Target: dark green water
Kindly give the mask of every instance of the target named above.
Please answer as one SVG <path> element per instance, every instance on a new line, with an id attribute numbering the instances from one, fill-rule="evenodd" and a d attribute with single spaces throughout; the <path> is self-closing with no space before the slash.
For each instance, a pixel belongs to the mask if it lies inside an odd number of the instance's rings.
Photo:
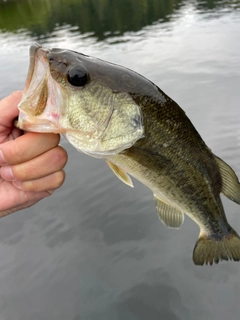
<path id="1" fill-rule="evenodd" d="M 193 248 L 199 232 L 198 227 L 187 217 L 180 230 L 170 230 L 160 223 L 155 212 L 155 206 L 151 192 L 144 186 L 134 180 L 135 189 L 130 189 L 115 178 L 103 161 L 94 159 L 75 151 L 66 141 L 61 140 L 69 155 L 65 184 L 50 198 L 27 210 L 21 211 L 0 220 L 0 320 L 160 320 L 202 320 L 239 319 L 240 309 L 240 263 L 225 262 L 213 267 L 195 267 L 191 260 Z M 60 47 L 72 49 L 129 67 L 149 78 L 181 105 L 214 153 L 228 162 L 240 177 L 240 1 L 223 1 L 103 0 L 36 0 L 0 1 L 0 99 L 14 90 L 23 88 L 28 66 L 28 46 L 36 40 L 46 47 Z M 240 233 L 240 207 L 223 198 L 224 207 L 230 224 Z"/>

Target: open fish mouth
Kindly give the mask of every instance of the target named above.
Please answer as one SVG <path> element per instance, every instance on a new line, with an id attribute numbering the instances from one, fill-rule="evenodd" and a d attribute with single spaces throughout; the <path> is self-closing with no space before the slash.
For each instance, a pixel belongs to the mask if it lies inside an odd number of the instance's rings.
<path id="1" fill-rule="evenodd" d="M 53 106 L 51 96 L 55 99 L 59 96 L 54 94 L 58 91 L 56 84 L 52 78 L 50 72 L 47 54 L 50 53 L 50 49 L 43 49 L 40 44 L 35 43 L 30 48 L 30 59 L 29 68 L 22 98 L 18 106 L 20 112 L 16 126 L 23 130 L 39 132 L 54 132 L 59 133 L 65 130 L 57 125 L 58 116 L 58 112 L 52 112 L 57 107 Z M 54 104 L 56 104 L 56 100 Z"/>
<path id="2" fill-rule="evenodd" d="M 37 44 L 30 46 L 30 63 L 26 82 L 22 98 L 18 106 L 20 112 L 16 126 L 23 130 L 35 132 L 46 132 L 61 133 L 79 150 L 97 157 L 102 157 L 116 154 L 132 146 L 136 141 L 144 136 L 144 130 L 141 109 L 131 96 L 128 91 L 119 87 L 119 81 L 125 72 L 129 73 L 129 71 L 100 60 L 71 50 L 54 48 L 46 49 Z"/>

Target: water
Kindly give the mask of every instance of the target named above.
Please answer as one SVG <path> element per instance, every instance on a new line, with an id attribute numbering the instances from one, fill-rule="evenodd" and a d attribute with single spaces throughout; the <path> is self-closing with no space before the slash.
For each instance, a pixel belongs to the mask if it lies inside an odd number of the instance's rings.
<path id="1" fill-rule="evenodd" d="M 195 267 L 191 261 L 192 252 L 198 233 L 198 228 L 188 217 L 179 231 L 168 229 L 158 221 L 151 192 L 137 181 L 133 190 L 118 181 L 102 160 L 93 159 L 76 151 L 63 139 L 63 145 L 69 153 L 69 161 L 66 168 L 67 177 L 64 185 L 51 197 L 30 208 L 1 219 L 0 232 L 0 320 L 90 320 L 100 319 L 149 320 L 166 319 L 170 320 L 239 319 L 240 273 L 240 263 L 225 262 L 213 267 Z M 56 46 L 72 49 L 129 67 L 149 78 L 176 101 L 186 112 L 213 152 L 228 162 L 240 177 L 240 110 L 239 106 L 240 94 L 240 1 L 143 1 L 77 0 L 20 1 L 0 1 L 0 99 L 14 90 L 23 88 L 28 66 L 28 46 L 35 40 L 48 47 Z M 229 222 L 240 232 L 240 207 L 223 197 L 223 201 Z"/>

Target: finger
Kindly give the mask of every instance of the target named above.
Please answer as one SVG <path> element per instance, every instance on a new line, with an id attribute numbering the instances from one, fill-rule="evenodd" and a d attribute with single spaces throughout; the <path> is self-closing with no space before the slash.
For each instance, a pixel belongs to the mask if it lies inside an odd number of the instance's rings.
<path id="1" fill-rule="evenodd" d="M 58 146 L 34 158 L 26 162 L 20 164 L 9 166 L 5 166 L 1 167 L 0 172 L 1 177 L 5 180 L 10 181 L 16 180 L 19 181 L 23 181 L 32 180 L 47 176 L 52 173 L 63 169 L 67 161 L 67 153 L 62 147 Z"/>
<path id="2" fill-rule="evenodd" d="M 5 98 L 0 101 L 0 111 L 1 109 L 0 116 L 0 124 L 2 124 L 6 127 L 12 127 L 13 121 L 18 115 L 19 113 L 17 106 L 20 101 L 22 96 L 22 92 L 20 91 L 14 91 L 12 94 Z"/>
<path id="3" fill-rule="evenodd" d="M 0 166 L 6 164 L 14 165 L 22 163 L 28 161 L 57 146 L 60 140 L 60 135 L 51 133 L 37 133 L 29 132 L 13 140 L 3 143 L 0 147 L 0 154 L 2 151 L 2 160 L 0 156 Z"/>
<path id="4" fill-rule="evenodd" d="M 6 201 L 4 205 L 1 206 L 0 214 L 0 218 L 19 210 L 29 207 L 33 205 L 44 198 L 49 196 L 52 194 L 52 190 L 48 191 L 34 192 L 26 192 L 22 190 L 20 190 L 16 188 L 17 192 L 16 196 L 14 192 L 9 193 L 9 197 L 8 201 Z M 13 204 L 14 203 L 17 205 L 13 206 Z"/>
<path id="5" fill-rule="evenodd" d="M 14 181 L 12 182 L 14 186 L 25 191 L 30 192 L 39 192 L 49 190 L 49 194 L 50 194 L 56 189 L 60 187 L 63 183 L 65 179 L 65 172 L 62 170 L 53 173 L 45 177 L 33 180 L 20 182 L 21 181 Z"/>

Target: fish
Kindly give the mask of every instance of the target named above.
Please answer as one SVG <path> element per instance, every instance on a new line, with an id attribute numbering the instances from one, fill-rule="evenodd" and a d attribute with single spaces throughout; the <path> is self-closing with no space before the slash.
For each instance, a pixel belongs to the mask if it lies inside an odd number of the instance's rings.
<path id="1" fill-rule="evenodd" d="M 44 48 L 35 42 L 30 48 L 30 63 L 22 98 L 18 106 L 19 114 L 16 126 L 24 131 L 61 133 L 79 151 L 93 157 L 105 160 L 109 167 L 119 179 L 127 185 L 133 187 L 132 177 L 140 181 L 153 192 L 159 219 L 168 227 L 179 229 L 183 223 L 186 214 L 199 226 L 200 232 L 194 248 L 192 257 L 195 265 L 211 265 L 223 260 L 240 261 L 240 239 L 238 234 L 228 223 L 220 196 L 220 193 L 240 205 L 240 184 L 237 176 L 229 165 L 212 153 L 211 149 L 207 146 L 182 108 L 151 81 L 138 73 L 125 67 L 74 51 L 58 48 Z"/>

